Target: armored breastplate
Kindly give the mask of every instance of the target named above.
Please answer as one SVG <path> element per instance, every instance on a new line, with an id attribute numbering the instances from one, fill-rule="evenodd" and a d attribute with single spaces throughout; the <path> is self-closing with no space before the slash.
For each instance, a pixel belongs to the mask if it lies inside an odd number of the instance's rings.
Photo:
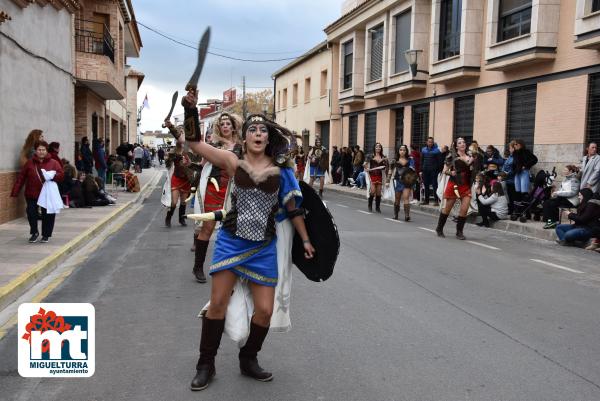
<path id="1" fill-rule="evenodd" d="M 245 162 L 241 161 L 235 174 L 231 196 L 231 207 L 223 223 L 223 227 L 232 234 L 241 238 L 253 241 L 262 241 L 271 238 L 275 235 L 275 215 L 279 208 L 278 200 L 280 177 L 278 167 L 268 168 L 259 173 L 253 173 Z"/>

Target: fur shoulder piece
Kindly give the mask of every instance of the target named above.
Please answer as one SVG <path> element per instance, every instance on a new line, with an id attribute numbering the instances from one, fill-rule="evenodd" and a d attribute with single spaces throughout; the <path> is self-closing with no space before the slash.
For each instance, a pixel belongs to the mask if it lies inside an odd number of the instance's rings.
<path id="1" fill-rule="evenodd" d="M 280 167 L 276 166 L 269 167 L 261 171 L 255 171 L 245 160 L 240 160 L 239 164 L 239 168 L 240 168 L 246 172 L 256 184 L 259 184 L 266 181 L 269 177 L 280 174 Z"/>

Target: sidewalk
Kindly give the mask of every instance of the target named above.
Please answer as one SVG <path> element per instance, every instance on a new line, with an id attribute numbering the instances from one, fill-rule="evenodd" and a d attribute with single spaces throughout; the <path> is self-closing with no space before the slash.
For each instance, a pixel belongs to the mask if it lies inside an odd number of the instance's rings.
<path id="1" fill-rule="evenodd" d="M 543 223 L 529 220 L 525 224 L 518 221 L 504 220 L 495 222 L 492 229 L 519 234 L 540 239 L 553 241 L 557 238 L 554 230 L 543 230 Z M 364 200 L 366 209 L 366 190 L 356 189 L 345 187 L 335 184 L 330 184 L 325 186 L 325 200 L 326 200 L 328 191 L 340 193 Z M 411 210 L 418 210 L 424 213 L 434 216 L 439 216 L 439 208 L 433 206 L 411 205 Z M 383 203 L 389 204 L 393 204 L 393 201 L 382 200 Z M 472 224 L 475 222 L 473 218 L 469 218 L 467 222 Z"/>
<path id="2" fill-rule="evenodd" d="M 88 208 L 64 209 L 57 216 L 53 235 L 48 243 L 28 243 L 29 231 L 29 225 L 26 218 L 20 218 L 0 225 L 0 309 L 16 299 L 22 293 L 35 284 L 38 278 L 46 275 L 68 256 L 82 246 L 122 214 L 144 194 L 152 186 L 156 185 L 159 178 L 163 175 L 164 169 L 150 168 L 137 175 L 141 189 L 138 193 L 125 192 L 122 188 L 113 189 L 111 185 L 107 185 L 107 191 L 117 199 L 116 205 L 111 206 Z"/>

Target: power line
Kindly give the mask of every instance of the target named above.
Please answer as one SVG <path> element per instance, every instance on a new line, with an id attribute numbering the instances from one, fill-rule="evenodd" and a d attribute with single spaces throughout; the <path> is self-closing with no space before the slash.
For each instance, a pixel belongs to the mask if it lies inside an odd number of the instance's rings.
<path id="1" fill-rule="evenodd" d="M 247 59 L 234 57 L 212 52 L 207 52 L 207 53 L 215 56 L 237 61 L 250 62 L 260 63 L 286 61 L 294 60 L 298 57 L 287 58 L 271 59 Z M 185 43 L 170 36 L 159 31 L 144 24 L 137 20 L 137 24 L 177 44 L 193 49 L 198 50 L 198 48 L 189 44 Z"/>

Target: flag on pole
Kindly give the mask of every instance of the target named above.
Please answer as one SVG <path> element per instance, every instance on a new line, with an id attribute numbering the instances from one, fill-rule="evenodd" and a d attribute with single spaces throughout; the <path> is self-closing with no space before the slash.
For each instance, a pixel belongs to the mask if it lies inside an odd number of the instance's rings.
<path id="1" fill-rule="evenodd" d="M 143 102 L 142 107 L 143 108 L 148 108 L 148 109 L 150 108 L 149 105 L 147 93 L 146 95 Z"/>

